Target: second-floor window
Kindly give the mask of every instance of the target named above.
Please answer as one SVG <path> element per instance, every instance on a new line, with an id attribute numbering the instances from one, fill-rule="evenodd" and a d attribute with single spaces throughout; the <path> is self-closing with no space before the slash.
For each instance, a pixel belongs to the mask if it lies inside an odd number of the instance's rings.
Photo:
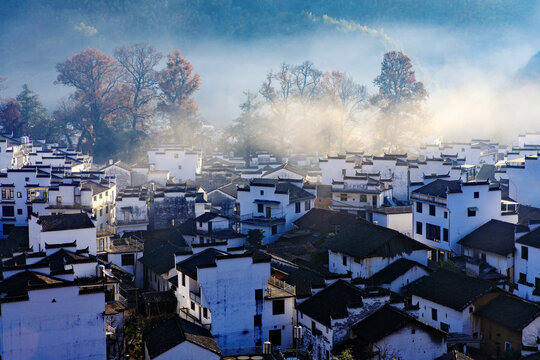
<path id="1" fill-rule="evenodd" d="M 272 311 L 273 315 L 285 314 L 285 307 L 284 300 L 280 299 L 282 300 L 274 300 L 272 303 Z"/>
<path id="2" fill-rule="evenodd" d="M 347 194 L 342 194 L 344 193 L 340 194 L 340 201 L 347 201 Z"/>
<path id="3" fill-rule="evenodd" d="M 438 316 L 437 315 L 437 309 L 433 309 L 432 307 L 432 320 L 438 321 L 437 320 Z"/>
<path id="4" fill-rule="evenodd" d="M 433 205 L 429 205 L 429 215 L 431 216 L 435 216 L 436 214 L 436 207 Z"/>
<path id="5" fill-rule="evenodd" d="M 416 222 L 416 234 L 422 235 L 422 222 Z"/>
<path id="6" fill-rule="evenodd" d="M 426 238 L 430 240 L 439 241 L 440 241 L 441 235 L 441 230 L 440 226 L 435 225 L 427 223 L 426 226 Z"/>
<path id="7" fill-rule="evenodd" d="M 258 204 L 257 207 L 258 207 L 258 211 L 259 213 L 263 213 L 264 211 L 264 205 L 262 204 Z"/>
<path id="8" fill-rule="evenodd" d="M 476 216 L 476 212 L 477 208 L 471 207 L 469 208 L 468 209 L 468 217 L 472 217 Z"/>
<path id="9" fill-rule="evenodd" d="M 360 195 L 359 198 L 360 203 L 361 202 L 365 202 L 363 203 L 367 202 L 367 196 L 365 195 Z"/>
<path id="10" fill-rule="evenodd" d="M 521 258 L 527 260 L 528 260 L 528 247 L 524 246 L 522 246 L 521 249 Z"/>
<path id="11" fill-rule="evenodd" d="M 14 198 L 14 192 L 12 188 L 2 188 L 2 199 L 5 200 L 13 200 Z"/>
<path id="12" fill-rule="evenodd" d="M 301 204 L 302 203 L 299 202 L 295 203 L 295 211 L 296 213 L 300 213 L 301 211 Z"/>
<path id="13" fill-rule="evenodd" d="M 416 212 L 418 213 L 422 213 L 423 208 L 423 204 L 420 202 L 416 202 Z"/>

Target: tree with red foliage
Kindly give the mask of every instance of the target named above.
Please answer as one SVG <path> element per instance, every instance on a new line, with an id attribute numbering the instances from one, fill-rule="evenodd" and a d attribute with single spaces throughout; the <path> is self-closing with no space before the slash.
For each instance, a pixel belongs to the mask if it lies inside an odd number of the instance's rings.
<path id="1" fill-rule="evenodd" d="M 170 126 L 176 138 L 182 140 L 188 138 L 194 134 L 187 134 L 187 132 L 193 132 L 198 124 L 198 120 L 196 114 L 198 109 L 194 101 L 191 97 L 199 88 L 200 84 L 200 77 L 198 73 L 194 73 L 192 65 L 186 59 L 182 57 L 179 50 L 174 50 L 168 56 L 166 67 L 158 73 L 158 83 L 162 93 L 162 100 L 159 105 L 159 109 L 168 116 Z"/>
<path id="2" fill-rule="evenodd" d="M 381 74 L 374 79 L 374 84 L 378 86 L 379 90 L 378 94 L 373 97 L 372 101 L 380 107 L 384 111 L 393 111 L 397 105 L 410 104 L 416 104 L 426 99 L 428 94 L 424 87 L 423 83 L 416 81 L 415 75 L 410 58 L 401 52 L 392 51 L 385 54 L 381 66 Z"/>
<path id="3" fill-rule="evenodd" d="M 20 111 L 21 107 L 20 103 L 14 99 L 8 99 L 0 105 L 0 124 L 4 133 L 8 133 L 13 135 L 14 137 L 18 137 L 22 136 L 24 124 Z"/>
<path id="4" fill-rule="evenodd" d="M 379 92 L 370 99 L 371 104 L 377 107 L 380 112 L 378 118 L 377 131 L 373 133 L 381 135 L 380 143 L 384 145 L 382 150 L 392 152 L 406 150 L 405 147 L 412 144 L 413 139 L 417 139 L 420 131 L 426 128 L 425 118 L 422 112 L 422 104 L 428 96 L 428 92 L 426 91 L 422 82 L 417 82 L 410 58 L 401 52 L 392 51 L 385 54 L 381 66 L 381 74 L 374 79 L 374 84 L 378 86 Z"/>
<path id="5" fill-rule="evenodd" d="M 89 48 L 56 65 L 58 74 L 56 83 L 74 87 L 76 92 L 71 96 L 77 103 L 79 108 L 85 108 L 84 118 L 79 119 L 82 130 L 77 149 L 82 149 L 84 143 L 87 143 L 85 148 L 95 150 L 97 140 L 106 137 L 110 130 L 109 125 L 118 125 L 113 123 L 117 118 L 113 116 L 125 108 L 129 95 L 128 86 L 119 82 L 121 74 L 117 61 L 113 58 L 94 48 Z"/>

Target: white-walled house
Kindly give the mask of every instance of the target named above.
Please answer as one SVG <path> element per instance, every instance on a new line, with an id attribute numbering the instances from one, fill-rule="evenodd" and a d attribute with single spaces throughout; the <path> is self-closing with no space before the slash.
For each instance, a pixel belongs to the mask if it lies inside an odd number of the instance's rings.
<path id="1" fill-rule="evenodd" d="M 236 231 L 232 227 L 231 221 L 227 218 L 216 213 L 206 212 L 194 219 L 190 219 L 181 225 L 180 230 L 187 243 L 191 245 L 201 245 L 214 246 L 218 244 L 224 245 L 227 248 L 234 248 L 243 247 L 245 244 L 246 235 Z"/>
<path id="2" fill-rule="evenodd" d="M 464 343 L 477 343 L 479 339 L 480 324 L 473 315 L 475 311 L 501 293 L 494 284 L 484 280 L 467 276 L 457 272 L 441 268 L 409 285 L 407 290 L 411 297 L 412 306 L 418 306 L 418 316 L 419 320 L 449 333 L 465 334 Z"/>
<path id="3" fill-rule="evenodd" d="M 35 211 L 34 207 L 45 206 L 48 200 L 47 195 L 47 190 L 51 183 L 51 177 L 50 168 L 46 168 L 49 172 L 37 167 L 25 167 L 20 169 L 10 169 L 4 173 L 0 173 L 2 212 L 1 230 L 2 237 L 7 237 L 14 226 L 23 226 L 27 225 L 30 214 Z M 42 210 L 44 216 L 46 210 Z"/>
<path id="4" fill-rule="evenodd" d="M 427 266 L 429 248 L 425 245 L 396 231 L 368 223 L 357 223 L 343 228 L 327 242 L 329 261 L 329 271 L 340 274 L 350 273 L 353 278 L 368 278 L 380 271 L 398 259 L 405 258 L 416 262 L 422 265 Z"/>
<path id="5" fill-rule="evenodd" d="M 202 320 L 203 324 L 210 319 L 212 333 L 224 355 L 241 353 L 249 347 L 260 346 L 266 341 L 270 341 L 275 348 L 292 348 L 293 330 L 296 317 L 294 310 L 295 296 L 294 287 L 281 282 L 271 276 L 271 258 L 261 253 L 229 254 L 213 249 L 208 249 L 182 261 L 177 265 L 178 273 L 178 292 L 183 292 L 189 285 L 189 309 L 202 309 Z M 206 307 L 208 318 L 204 319 Z"/>
<path id="6" fill-rule="evenodd" d="M 369 359 L 401 359 L 432 360 L 446 353 L 446 332 L 429 325 L 402 311 L 388 304 L 383 306 L 351 327 L 352 343 L 358 342 L 364 351 L 362 355 Z"/>
<path id="7" fill-rule="evenodd" d="M 249 230 L 257 229 L 263 231 L 263 243 L 270 243 L 278 239 L 280 234 L 289 231 L 293 229 L 293 222 L 302 216 L 312 208 L 315 197 L 311 189 L 306 189 L 302 181 L 269 179 L 251 179 L 249 186 L 237 188 L 237 203 L 239 208 L 241 231 L 244 234 L 248 234 Z"/>
<path id="8" fill-rule="evenodd" d="M 63 214 L 42 216 L 36 217 L 33 214 L 29 220 L 29 232 L 30 246 L 36 252 L 45 250 L 47 245 L 57 245 L 71 243 L 76 241 L 80 249 L 84 249 L 88 248 L 89 254 L 97 254 L 96 228 L 94 223 L 87 213 L 76 213 L 74 214 Z"/>
<path id="9" fill-rule="evenodd" d="M 298 314 L 298 324 L 303 327 L 303 338 L 301 347 L 309 349 L 314 360 L 331 359 L 334 347 L 346 341 L 349 336 L 350 327 L 355 323 L 363 318 L 371 312 L 380 307 L 389 301 L 389 294 L 378 294 L 370 298 L 366 292 L 342 280 L 338 280 L 301 303 L 297 306 Z"/>
<path id="10" fill-rule="evenodd" d="M 49 246 L 41 252 L 25 253 L 3 260 L 3 280 L 0 284 L 1 301 L 0 326 L 0 356 L 4 359 L 105 359 L 107 355 L 106 342 L 106 329 L 104 316 L 106 301 L 105 294 L 110 293 L 110 301 L 119 300 L 115 282 L 110 283 L 98 269 L 96 258 L 88 255 L 83 251 L 76 251 L 76 241 L 71 244 Z"/>
<path id="11" fill-rule="evenodd" d="M 346 155 L 340 155 L 336 156 L 328 156 L 327 158 L 319 160 L 319 166 L 321 170 L 321 183 L 325 185 L 332 185 L 334 180 L 338 181 L 342 179 L 347 175 L 352 176 L 356 174 L 355 165 L 357 159 L 351 158 L 347 159 Z"/>
<path id="12" fill-rule="evenodd" d="M 195 181 L 196 179 L 196 174 L 200 173 L 202 162 L 202 158 L 199 151 L 180 145 L 162 145 L 147 151 L 149 163 L 154 164 L 155 170 L 166 170 L 170 171 L 170 176 L 174 176 L 178 182 L 184 182 L 188 180 Z"/>
<path id="13" fill-rule="evenodd" d="M 501 210 L 501 189 L 497 186 L 492 186 L 487 182 L 471 182 L 465 183 L 453 180 L 449 181 L 438 179 L 413 191 L 411 195 L 413 202 L 413 220 L 414 238 L 432 248 L 431 259 L 438 259 L 446 256 L 452 252 L 461 256 L 462 250 L 458 241 L 471 232 L 491 219 L 495 219 L 517 224 L 517 212 Z"/>
<path id="14" fill-rule="evenodd" d="M 463 247 L 464 255 L 476 259 L 481 259 L 497 270 L 497 272 L 507 277 L 510 282 L 514 282 L 514 258 L 516 234 L 523 234 L 529 230 L 526 227 L 498 220 L 490 220 L 457 242 Z"/>
<path id="15" fill-rule="evenodd" d="M 429 274 L 431 271 L 425 266 L 414 261 L 404 258 L 400 258 L 374 274 L 369 278 L 358 281 L 361 284 L 366 287 L 371 287 L 375 286 L 384 288 L 396 293 L 404 293 L 404 287 L 418 279 Z"/>
<path id="16" fill-rule="evenodd" d="M 379 173 L 381 178 L 387 180 L 391 180 L 392 188 L 392 196 L 401 201 L 407 201 L 409 198 L 409 180 L 410 182 L 409 168 L 407 158 L 407 154 L 384 154 L 384 156 L 374 156 L 369 159 L 363 159 L 360 168 L 362 170 L 356 172 L 359 172 L 368 174 L 371 173 Z"/>
<path id="17" fill-rule="evenodd" d="M 517 286 L 516 292 L 520 297 L 534 301 L 540 301 L 540 227 L 536 224 L 530 224 L 531 231 L 517 238 L 515 242 L 515 248 L 514 261 L 515 265 L 514 276 L 514 282 Z"/>
<path id="18" fill-rule="evenodd" d="M 221 359 L 221 353 L 219 348 L 210 331 L 197 324 L 181 318 L 177 316 L 173 316 L 149 329 L 145 330 L 143 334 L 144 350 L 144 360 L 200 360 L 204 359 L 213 360 L 217 360 Z"/>
<path id="19" fill-rule="evenodd" d="M 148 195 L 148 188 L 144 187 L 126 187 L 123 189 L 118 191 L 115 203 L 115 220 L 114 224 L 116 228 L 116 233 L 121 234 L 127 231 L 142 231 L 147 230 L 149 222 Z"/>
<path id="20" fill-rule="evenodd" d="M 109 177 L 114 178 L 118 189 L 122 189 L 132 185 L 131 178 L 131 167 L 123 162 L 119 161 L 114 162 L 111 159 L 109 163 L 99 169 L 104 173 L 105 177 Z"/>
<path id="21" fill-rule="evenodd" d="M 381 207 L 384 203 L 386 198 L 392 200 L 392 187 L 389 181 L 382 180 L 379 173 L 375 174 L 366 174 L 358 173 L 354 176 L 344 176 L 342 181 L 332 181 L 332 209 L 342 211 L 346 211 L 352 214 L 360 214 L 364 213 L 369 209 Z"/>
<path id="22" fill-rule="evenodd" d="M 398 231 L 407 236 L 413 237 L 412 220 L 412 206 L 397 206 L 389 207 L 385 207 L 375 208 L 370 210 L 371 216 L 371 220 L 374 224 Z"/>
<path id="23" fill-rule="evenodd" d="M 540 162 L 538 159 L 538 154 L 533 156 L 525 156 L 523 164 L 521 163 L 506 162 L 506 165 L 500 169 L 504 170 L 509 180 L 509 197 L 522 204 L 538 207 L 540 207 L 540 195 L 538 191 L 532 191 L 537 185 L 540 174 Z"/>

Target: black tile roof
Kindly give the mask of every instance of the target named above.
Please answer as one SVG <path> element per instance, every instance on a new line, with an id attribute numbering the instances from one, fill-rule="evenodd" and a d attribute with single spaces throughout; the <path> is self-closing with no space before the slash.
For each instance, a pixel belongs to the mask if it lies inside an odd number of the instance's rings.
<path id="1" fill-rule="evenodd" d="M 146 232 L 145 231 L 143 256 L 138 260 L 143 264 L 157 274 L 162 274 L 167 272 L 175 266 L 175 253 L 177 252 L 184 251 L 187 245 L 176 228 L 156 231 Z"/>
<path id="2" fill-rule="evenodd" d="M 199 325 L 183 319 L 177 316 L 174 316 L 143 332 L 143 339 L 149 354 L 150 358 L 154 358 L 163 353 L 171 349 L 185 341 L 187 341 L 217 354 L 221 357 L 221 352 L 210 331 L 204 328 Z"/>
<path id="3" fill-rule="evenodd" d="M 400 276 L 404 274 L 411 269 L 416 266 L 420 267 L 427 270 L 428 268 L 414 261 L 404 258 L 400 258 L 387 266 L 373 275 L 365 281 L 366 285 L 371 286 L 378 286 L 384 284 L 389 284 Z"/>
<path id="4" fill-rule="evenodd" d="M 324 234 L 335 233 L 337 228 L 343 228 L 354 223 L 368 223 L 366 220 L 358 219 L 355 215 L 342 213 L 335 211 L 318 208 L 313 208 L 300 218 L 294 222 L 295 225 L 303 229 L 310 230 L 314 232 Z"/>
<path id="5" fill-rule="evenodd" d="M 408 325 L 412 325 L 415 327 L 419 327 L 433 335 L 434 335 L 440 338 L 445 337 L 446 333 L 438 329 L 420 321 L 414 317 L 390 305 L 386 304 L 351 327 L 352 333 L 367 343 L 374 343 L 399 330 Z"/>
<path id="6" fill-rule="evenodd" d="M 219 214 L 210 212 L 206 212 L 201 215 L 195 218 L 195 221 L 200 222 L 207 222 L 215 218 L 220 216 Z"/>
<path id="7" fill-rule="evenodd" d="M 460 192 L 461 190 L 461 180 L 446 180 L 438 179 L 434 181 L 417 189 L 412 192 L 414 195 L 414 193 L 433 196 L 443 198 L 447 198 L 447 192 L 451 193 Z"/>
<path id="8" fill-rule="evenodd" d="M 494 175 L 495 175 L 495 169 L 496 171 L 495 165 L 489 164 L 483 164 L 476 176 L 476 180 L 479 181 L 495 181 L 496 179 Z"/>
<path id="9" fill-rule="evenodd" d="M 480 308 L 480 309 L 474 313 L 479 316 L 490 320 L 514 331 L 521 331 L 534 320 L 540 316 L 540 306 L 515 296 L 508 294 L 502 294 Z"/>
<path id="10" fill-rule="evenodd" d="M 540 208 L 520 204 L 518 208 L 518 223 L 521 225 L 527 226 L 529 225 L 529 221 L 540 221 Z"/>
<path id="11" fill-rule="evenodd" d="M 328 240 L 326 244 L 330 250 L 351 256 L 358 259 L 373 257 L 382 257 L 386 258 L 390 257 L 399 256 L 405 253 L 409 254 L 413 251 L 420 250 L 429 250 L 427 246 L 397 231 L 365 222 L 367 223 L 359 223 L 348 226 L 343 229 L 336 235 Z"/>
<path id="12" fill-rule="evenodd" d="M 276 185 L 276 192 L 283 193 L 289 193 L 289 201 L 297 201 L 301 200 L 314 199 L 316 196 L 307 191 L 289 182 L 284 182 Z"/>
<path id="13" fill-rule="evenodd" d="M 207 267 L 216 266 L 216 257 L 220 255 L 227 255 L 227 253 L 213 248 L 210 248 L 195 254 L 187 259 L 180 262 L 176 265 L 176 269 L 188 275 L 191 279 L 197 280 L 197 268 L 202 267 Z"/>
<path id="14" fill-rule="evenodd" d="M 1 282 L 0 285 L 0 294 L 2 294 L 0 302 L 6 302 L 21 298 L 28 296 L 28 289 L 46 287 L 69 286 L 75 284 L 72 282 L 57 278 L 51 277 L 51 276 L 28 270 L 26 270 L 18 273 Z"/>
<path id="15" fill-rule="evenodd" d="M 76 213 L 74 214 L 64 214 L 41 216 L 39 217 L 38 224 L 42 224 L 42 232 L 51 231 L 55 231 L 76 229 L 91 228 L 95 228 L 94 224 L 87 213 Z"/>
<path id="16" fill-rule="evenodd" d="M 297 306 L 298 311 L 307 315 L 318 322 L 330 328 L 332 318 L 345 318 L 349 315 L 347 307 L 363 307 L 363 302 L 362 298 L 365 293 L 360 289 L 342 280 L 338 280 L 312 297 L 306 300 Z"/>
<path id="17" fill-rule="evenodd" d="M 15 226 L 10 233 L 7 238 L 0 240 L 0 253 L 1 257 L 10 257 L 14 251 L 19 250 L 29 250 L 29 241 L 28 226 Z"/>
<path id="18" fill-rule="evenodd" d="M 515 224 L 510 223 L 498 220 L 492 219 L 469 234 L 457 242 L 465 247 L 470 248 L 477 249 L 505 256 L 514 252 L 514 240 L 516 228 Z"/>
<path id="19" fill-rule="evenodd" d="M 282 280 L 288 284 L 292 285 L 296 287 L 296 298 L 304 298 L 312 296 L 312 288 L 320 288 L 325 287 L 325 277 L 321 274 L 315 271 L 305 268 L 301 267 L 291 272 L 286 276 Z"/>
<path id="20" fill-rule="evenodd" d="M 406 286 L 408 293 L 434 302 L 441 305 L 460 311 L 485 294 L 495 290 L 496 286 L 489 282 L 478 278 L 470 277 L 460 273 L 440 268 L 428 276 L 425 276 Z"/>
<path id="21" fill-rule="evenodd" d="M 538 248 L 540 248 L 540 227 L 520 237 L 516 240 L 516 243 L 533 247 Z"/>

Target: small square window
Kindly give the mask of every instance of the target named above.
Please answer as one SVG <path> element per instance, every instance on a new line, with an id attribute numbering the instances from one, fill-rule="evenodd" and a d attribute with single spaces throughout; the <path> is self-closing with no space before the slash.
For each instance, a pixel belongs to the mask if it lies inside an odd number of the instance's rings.
<path id="1" fill-rule="evenodd" d="M 260 195 L 264 195 L 264 190 L 260 190 Z"/>
<path id="2" fill-rule="evenodd" d="M 18 215 L 22 215 L 23 213 L 22 209 L 17 209 L 17 213 Z"/>
<path id="3" fill-rule="evenodd" d="M 476 216 L 476 212 L 475 208 L 468 208 L 468 217 L 472 217 Z"/>
<path id="4" fill-rule="evenodd" d="M 181 170 L 182 168 L 182 166 L 180 165 L 178 165 L 178 169 Z"/>
<path id="5" fill-rule="evenodd" d="M 174 156 L 174 158 L 179 158 L 179 154 L 177 153 L 175 153 Z"/>
<path id="6" fill-rule="evenodd" d="M 274 300 L 272 303 L 272 311 L 273 315 L 276 315 L 285 314 L 285 307 L 284 300 Z"/>
<path id="7" fill-rule="evenodd" d="M 258 213 L 263 213 L 264 211 L 264 206 L 263 204 L 259 204 L 257 205 L 258 211 Z"/>
<path id="8" fill-rule="evenodd" d="M 474 192 L 474 198 L 477 199 L 479 198 L 479 192 Z"/>

